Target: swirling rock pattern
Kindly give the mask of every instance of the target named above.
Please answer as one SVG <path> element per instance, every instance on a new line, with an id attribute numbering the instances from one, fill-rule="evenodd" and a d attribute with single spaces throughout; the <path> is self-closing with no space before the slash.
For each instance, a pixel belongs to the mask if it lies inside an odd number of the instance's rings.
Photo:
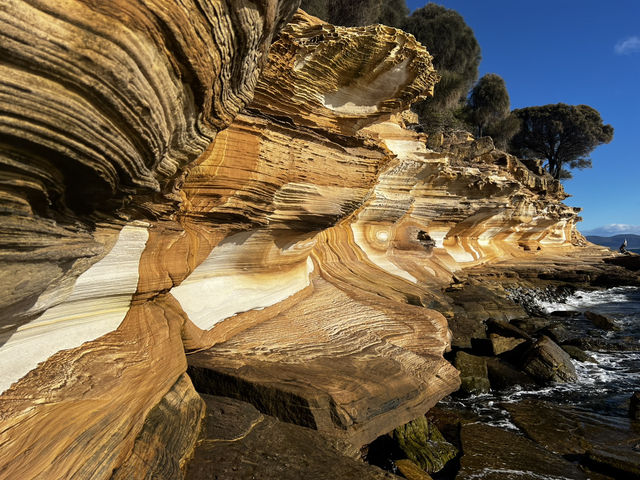
<path id="1" fill-rule="evenodd" d="M 578 211 L 562 204 L 563 189 L 543 172 L 493 148 L 486 139 L 452 138 L 439 152 L 427 148 L 427 137 L 408 129 L 410 103 L 431 93 L 438 78 L 427 51 L 408 34 L 385 26 L 335 28 L 299 11 L 289 24 L 298 2 L 287 0 L 181 1 L 8 0 L 0 8 L 0 196 L 3 205 L 0 220 L 0 328 L 0 478 L 176 478 L 182 475 L 200 427 L 204 408 L 185 372 L 188 368 L 196 389 L 252 402 L 262 413 L 318 430 L 318 437 L 349 454 L 384 433 L 419 416 L 459 385 L 458 372 L 442 358 L 452 339 L 446 321 L 456 307 L 442 291 L 460 277 L 498 262 L 529 263 L 576 254 L 583 239 L 575 229 Z"/>
<path id="2" fill-rule="evenodd" d="M 141 268 L 149 254 L 143 251 L 154 225 L 147 222 L 131 224 L 133 217 L 153 219 L 171 214 L 181 199 L 180 187 L 187 169 L 250 100 L 274 34 L 290 19 L 299 2 L 291 0 L 222 1 L 194 0 L 175 2 L 149 0 L 96 2 L 91 0 L 9 0 L 0 6 L 0 265 L 0 344 L 2 348 L 0 419 L 0 478 L 106 478 L 125 461 L 149 413 L 163 399 L 186 368 L 181 338 L 182 317 L 175 315 L 175 300 L 141 301 L 135 290 L 150 283 Z M 196 431 L 185 436 L 185 444 L 194 444 Z"/>

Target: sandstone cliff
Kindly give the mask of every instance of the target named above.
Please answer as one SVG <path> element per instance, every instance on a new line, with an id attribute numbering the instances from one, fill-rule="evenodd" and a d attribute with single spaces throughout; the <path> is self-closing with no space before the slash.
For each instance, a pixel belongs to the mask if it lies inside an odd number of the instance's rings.
<path id="1" fill-rule="evenodd" d="M 336 28 L 298 11 L 294 0 L 167 2 L 148 0 L 101 2 L 69 0 L 50 2 L 11 0 L 0 9 L 0 95 L 1 221 L 0 478 L 180 478 L 197 437 L 206 407 L 196 391 L 251 401 L 263 414 L 320 431 L 325 441 L 347 454 L 424 413 L 459 384 L 457 371 L 442 357 L 452 341 L 447 321 L 455 307 L 443 290 L 481 266 L 500 262 L 534 264 L 578 252 L 585 241 L 575 229 L 578 211 L 563 205 L 563 189 L 540 169 L 494 149 L 487 139 L 456 138 L 432 151 L 425 136 L 410 130 L 409 104 L 430 93 L 438 79 L 427 50 L 404 32 L 383 26 Z"/>

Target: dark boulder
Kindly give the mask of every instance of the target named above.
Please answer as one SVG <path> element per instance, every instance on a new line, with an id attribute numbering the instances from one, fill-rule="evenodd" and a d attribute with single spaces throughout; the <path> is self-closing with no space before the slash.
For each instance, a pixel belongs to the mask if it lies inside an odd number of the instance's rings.
<path id="1" fill-rule="evenodd" d="M 511 364 L 498 358 L 487 358 L 486 360 L 490 384 L 492 389 L 497 390 L 503 390 L 517 386 L 527 386 L 534 385 L 536 382 L 532 377 L 521 371 Z"/>
<path id="2" fill-rule="evenodd" d="M 460 376 L 461 384 L 460 391 L 467 394 L 474 393 L 474 394 L 487 392 L 491 389 L 488 377 L 487 364 L 485 358 L 468 354 L 459 350 L 456 355 L 455 360 L 455 366 L 460 372 Z"/>
<path id="3" fill-rule="evenodd" d="M 554 323 L 550 319 L 542 317 L 528 317 L 522 319 L 512 320 L 511 324 L 526 332 L 531 335 Z"/>
<path id="4" fill-rule="evenodd" d="M 394 430 L 393 437 L 401 451 L 414 463 L 423 470 L 430 473 L 437 472 L 443 469 L 447 462 L 456 457 L 458 450 L 453 445 L 446 441 L 434 424 L 428 421 L 426 417 L 422 416 L 415 420 L 399 427 Z"/>
<path id="5" fill-rule="evenodd" d="M 543 336 L 531 348 L 525 357 L 523 368 L 524 372 L 528 374 L 541 383 L 556 382 L 575 382 L 577 379 L 575 368 L 568 353 L 567 353 L 547 336 Z"/>
<path id="6" fill-rule="evenodd" d="M 584 313 L 585 317 L 592 322 L 594 326 L 601 329 L 609 331 L 619 331 L 620 327 L 616 324 L 614 320 L 610 318 L 603 315 L 588 311 Z"/>
<path id="7" fill-rule="evenodd" d="M 493 333 L 505 337 L 518 338 L 528 340 L 532 340 L 532 338 L 527 332 L 520 328 L 504 320 L 500 320 L 492 318 L 486 320 L 487 329 L 489 333 Z"/>
<path id="8" fill-rule="evenodd" d="M 570 340 L 572 336 L 568 329 L 563 325 L 559 323 L 555 323 L 546 327 L 539 332 L 541 335 L 545 335 L 551 338 L 555 342 L 559 344 L 565 343 Z"/>
<path id="9" fill-rule="evenodd" d="M 561 347 L 564 351 L 568 353 L 572 359 L 582 362 L 598 363 L 593 357 L 588 354 L 578 347 L 571 345 L 562 345 Z"/>
<path id="10" fill-rule="evenodd" d="M 629 413 L 631 418 L 635 420 L 640 420 L 640 391 L 633 394 L 630 400 Z"/>

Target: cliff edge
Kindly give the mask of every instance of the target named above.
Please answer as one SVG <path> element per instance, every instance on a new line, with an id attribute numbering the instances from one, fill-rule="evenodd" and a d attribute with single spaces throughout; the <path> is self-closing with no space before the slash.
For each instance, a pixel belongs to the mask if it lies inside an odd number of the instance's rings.
<path id="1" fill-rule="evenodd" d="M 224 468 L 198 450 L 190 468 L 188 463 L 200 434 L 219 440 L 202 443 L 216 456 L 215 445 L 246 441 L 252 453 L 274 435 L 332 458 L 332 474 L 393 478 L 347 457 L 379 436 L 418 417 L 460 386 L 457 370 L 442 357 L 450 347 L 457 306 L 446 290 L 488 272 L 570 268 L 578 263 L 598 269 L 605 251 L 588 244 L 575 228 L 578 211 L 563 204 L 563 188 L 540 168 L 495 149 L 490 139 L 458 135 L 432 149 L 426 136 L 411 129 L 410 103 L 431 94 L 438 79 L 427 50 L 410 35 L 386 26 L 347 28 L 331 26 L 298 10 L 296 0 L 165 2 L 150 0 L 99 2 L 76 0 L 46 2 L 11 0 L 0 10 L 0 91 L 2 106 L 0 117 L 0 267 L 2 271 L 0 302 L 0 478 L 183 478 L 195 478 Z M 246 420 L 228 426 L 225 410 Z M 310 467 L 312 463 L 289 468 L 290 478 Z"/>

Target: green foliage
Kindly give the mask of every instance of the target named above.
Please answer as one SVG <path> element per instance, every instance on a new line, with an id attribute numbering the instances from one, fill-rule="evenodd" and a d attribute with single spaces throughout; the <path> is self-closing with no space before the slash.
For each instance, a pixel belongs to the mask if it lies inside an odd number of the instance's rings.
<path id="1" fill-rule="evenodd" d="M 404 22 L 410 11 L 406 4 L 406 0 L 381 0 L 380 3 L 381 4 L 379 13 L 377 19 L 377 23 L 400 28 Z"/>
<path id="2" fill-rule="evenodd" d="M 509 114 L 510 106 L 510 101 L 504 80 L 499 75 L 490 73 L 483 76 L 472 89 L 467 103 L 471 112 L 470 119 L 477 130 L 477 135 L 482 136 L 486 127 L 501 121 Z"/>
<path id="3" fill-rule="evenodd" d="M 442 108 L 427 101 L 414 103 L 411 108 L 414 112 L 418 114 L 421 126 L 421 130 L 428 134 L 449 133 L 462 130 L 470 130 L 467 119 L 468 113 L 467 108 L 461 103 L 452 108 Z"/>
<path id="4" fill-rule="evenodd" d="M 507 116 L 495 122 L 488 124 L 483 133 L 488 136 L 492 137 L 496 148 L 502 150 L 506 150 L 509 148 L 509 144 L 512 138 L 520 131 L 521 125 L 520 119 L 514 113 L 509 113 Z"/>
<path id="5" fill-rule="evenodd" d="M 302 9 L 306 12 L 312 15 L 322 19 L 329 22 L 329 0 L 302 0 L 300 7 Z"/>
<path id="6" fill-rule="evenodd" d="M 408 14 L 409 10 L 405 0 L 303 0 L 300 7 L 307 12 L 335 25 L 348 26 L 360 26 L 380 23 L 396 27 L 400 26 Z"/>
<path id="7" fill-rule="evenodd" d="M 442 77 L 441 81 L 436 85 L 433 99 L 426 101 L 440 109 L 457 107 L 460 98 L 465 96 L 477 77 L 479 64 L 481 58 L 479 45 L 472 30 L 457 12 L 435 4 L 430 3 L 422 8 L 415 11 L 407 18 L 402 27 L 405 31 L 413 34 L 427 49 L 433 57 L 433 65 Z"/>
<path id="8" fill-rule="evenodd" d="M 521 129 L 513 138 L 511 142 L 511 152 L 524 158 L 545 158 L 547 162 L 547 169 L 555 179 L 570 178 L 569 168 L 587 168 L 591 166 L 589 155 L 597 146 L 608 143 L 613 139 L 613 127 L 609 125 L 604 125 L 599 112 L 591 107 L 586 105 L 573 106 L 561 103 L 557 104 L 518 109 L 513 112 L 521 121 Z"/>
<path id="9" fill-rule="evenodd" d="M 433 65 L 441 76 L 441 80 L 435 87 L 433 97 L 413 106 L 427 132 L 442 132 L 465 128 L 465 119 L 464 98 L 477 77 L 480 60 L 480 48 L 472 30 L 457 12 L 429 2 L 425 7 L 414 11 L 401 26 L 406 31 L 413 34 L 427 49 L 433 57 Z"/>

